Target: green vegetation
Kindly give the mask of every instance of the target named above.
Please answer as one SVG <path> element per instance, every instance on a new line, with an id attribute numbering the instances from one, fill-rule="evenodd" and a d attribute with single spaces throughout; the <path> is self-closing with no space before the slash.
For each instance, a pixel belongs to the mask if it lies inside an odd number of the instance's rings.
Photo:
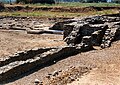
<path id="1" fill-rule="evenodd" d="M 26 5 L 33 6 L 41 6 L 45 7 L 43 6 L 52 7 L 60 7 L 58 6 L 67 7 L 87 7 L 91 6 L 100 7 L 109 7 L 113 6 L 111 7 L 120 6 L 120 4 L 116 3 L 86 3 L 72 2 L 67 2 L 69 3 L 65 3 L 51 4 L 39 4 L 41 3 L 37 4 L 28 4 Z"/>
<path id="2" fill-rule="evenodd" d="M 11 11 L 0 12 L 0 16 L 26 16 L 41 17 L 51 18 L 56 17 L 65 17 L 69 18 L 74 17 L 80 17 L 84 16 L 97 15 L 112 14 L 114 14 L 120 12 L 116 9 L 109 9 L 111 10 L 96 11 L 92 11 L 80 13 L 74 12 L 76 13 L 66 12 L 59 12 L 55 11 L 57 12 L 39 10 L 38 11 L 36 10 L 37 11 L 33 10 L 35 11 L 30 10 L 27 12 L 28 11 L 23 11 L 21 10 L 22 11 L 17 11 L 9 12 Z M 87 7 L 91 6 L 102 7 L 110 7 L 114 6 L 112 7 L 120 6 L 120 4 L 112 3 L 81 3 L 76 2 L 72 3 L 67 3 L 51 4 L 52 5 L 48 4 L 31 4 L 21 5 L 23 6 L 27 7 L 25 6 L 39 7 L 37 6 L 44 7 L 68 7 L 69 10 L 69 7 Z M 15 6 L 13 5 L 12 5 L 13 7 Z M 15 5 L 16 7 L 16 4 Z"/>
<path id="3" fill-rule="evenodd" d="M 74 17 L 79 17 L 93 15 L 98 15 L 109 14 L 118 13 L 118 11 L 116 10 L 103 10 L 105 11 L 94 12 L 80 13 L 76 13 L 62 12 L 55 12 L 45 11 L 41 11 L 27 12 L 20 11 L 12 12 L 2 12 L 1 11 L 0 16 L 27 16 L 40 17 L 48 18 L 61 17 L 71 18 Z"/>
<path id="4" fill-rule="evenodd" d="M 21 3 L 21 2 L 26 4 L 29 3 L 45 3 L 50 4 L 54 4 L 56 2 L 53 0 L 16 0 L 17 3 Z"/>

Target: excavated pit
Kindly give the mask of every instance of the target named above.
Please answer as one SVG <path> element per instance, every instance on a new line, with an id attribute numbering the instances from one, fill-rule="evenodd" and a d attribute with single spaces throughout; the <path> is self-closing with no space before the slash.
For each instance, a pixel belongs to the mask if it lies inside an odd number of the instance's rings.
<path id="1" fill-rule="evenodd" d="M 101 48 L 105 48 L 111 46 L 111 43 L 114 41 L 119 39 L 120 33 L 120 16 L 106 15 L 102 15 L 104 16 L 95 16 L 82 19 L 72 20 L 67 20 L 62 22 L 58 22 L 53 25 L 53 27 L 50 27 L 50 26 L 46 29 L 55 29 L 64 31 L 64 41 L 68 44 L 67 46 L 59 47 L 55 47 L 37 48 L 18 52 L 13 55 L 3 58 L 0 59 L 0 83 L 8 82 L 8 80 L 16 76 L 20 76 L 20 75 L 30 71 L 36 68 L 36 67 L 40 67 L 45 64 L 48 64 L 48 62 L 52 62 L 58 60 L 63 59 L 70 56 L 78 54 L 78 53 L 87 51 L 95 49 L 94 48 L 94 46 L 100 46 Z M 41 23 L 35 21 L 33 25 L 32 23 L 32 28 L 30 24 L 30 23 L 34 22 L 32 20 L 24 19 L 23 18 L 21 23 L 20 21 L 22 20 L 20 19 L 14 19 L 8 18 L 10 19 L 6 22 L 2 22 L 1 26 L 0 24 L 1 29 L 10 30 L 8 29 L 17 30 L 24 30 L 28 32 L 29 33 L 38 34 L 42 34 L 40 33 L 36 33 L 36 29 L 39 31 L 41 30 L 41 27 L 37 26 Z M 28 29 L 35 31 L 35 32 L 29 32 Z M 60 32 L 56 32 L 54 33 L 63 34 Z M 29 23 L 25 23 L 26 20 L 28 20 Z M 4 21 L 4 19 L 2 18 L 0 19 Z M 18 24 L 18 22 L 19 22 L 22 24 Z"/>

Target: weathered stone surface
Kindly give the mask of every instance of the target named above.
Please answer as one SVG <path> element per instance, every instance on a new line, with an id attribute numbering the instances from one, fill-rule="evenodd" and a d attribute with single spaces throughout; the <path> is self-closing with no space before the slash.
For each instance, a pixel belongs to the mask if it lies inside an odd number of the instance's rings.
<path id="1" fill-rule="evenodd" d="M 32 49 L 24 51 L 20 51 L 16 53 L 13 55 L 7 56 L 3 58 L 0 59 L 0 67 L 15 61 L 24 60 L 30 59 L 31 58 L 38 54 L 45 52 L 51 49 L 54 49 L 52 48 L 35 48 L 33 49 Z"/>
<path id="2" fill-rule="evenodd" d="M 102 48 L 110 47 L 113 40 L 119 38 L 120 34 L 120 26 L 119 25 L 115 25 L 113 26 L 110 28 L 109 28 L 106 30 L 102 40 L 101 47 Z"/>
<path id="3" fill-rule="evenodd" d="M 45 33 L 52 34 L 59 34 L 63 35 L 63 31 L 60 31 L 56 30 L 58 31 L 52 30 L 48 30 L 40 29 L 42 30 L 38 29 L 40 30 L 27 30 L 27 33 L 30 34 L 41 34 Z"/>
<path id="4" fill-rule="evenodd" d="M 78 22 L 73 22 L 66 25 L 65 26 L 66 29 L 64 29 L 64 38 L 65 42 L 69 45 L 71 45 L 75 46 L 77 44 L 81 44 L 82 40 L 83 37 L 86 36 L 91 36 L 92 42 L 92 44 L 96 46 L 96 45 L 99 46 L 101 45 L 102 48 L 107 47 L 109 47 L 113 39 L 117 39 L 115 38 L 118 37 L 119 33 L 120 32 L 118 28 L 120 28 L 117 26 L 120 26 L 120 17 L 112 16 L 113 17 L 109 16 L 92 16 L 94 17 L 90 17 L 79 20 L 76 21 Z M 110 33 L 109 30 L 109 29 L 111 29 Z M 117 29 L 118 31 L 118 32 L 116 31 Z M 71 24 L 74 23 L 76 24 Z"/>
<path id="5" fill-rule="evenodd" d="M 66 24 L 65 23 L 63 30 L 64 28 L 64 32 L 63 35 L 64 33 L 63 39 L 65 39 L 72 31 L 74 27 L 77 23 L 78 22 L 72 22 L 74 23 Z"/>
<path id="6" fill-rule="evenodd" d="M 65 40 L 68 44 L 73 43 L 73 44 L 77 44 L 81 43 L 82 37 L 87 36 L 92 36 L 92 32 L 93 33 L 96 31 L 101 30 L 99 38 L 101 35 L 102 37 L 104 33 L 106 28 L 108 27 L 106 25 L 100 26 L 96 26 L 85 24 L 86 25 L 82 24 L 84 25 L 80 24 L 82 25 L 78 25 L 73 28 L 74 29 L 65 39 Z M 94 37 L 93 36 L 93 38 L 94 38 Z"/>
<path id="7" fill-rule="evenodd" d="M 51 27 L 48 29 L 55 30 L 64 30 L 64 25 L 67 24 L 74 22 L 76 22 L 76 20 L 72 19 L 71 20 L 67 20 L 59 22 L 57 22 Z"/>
<path id="8" fill-rule="evenodd" d="M 76 49 L 80 49 L 82 51 L 80 52 L 92 50 L 93 48 L 92 39 L 91 41 L 91 36 L 84 36 L 82 39 L 81 43 L 76 45 Z"/>
<path id="9" fill-rule="evenodd" d="M 8 81 L 6 80 L 14 77 L 17 76 L 19 76 L 21 74 L 31 70 L 36 67 L 47 63 L 48 62 L 53 61 L 55 59 L 61 58 L 65 58 L 65 57 L 73 55 L 77 53 L 78 53 L 78 49 L 77 51 L 75 47 L 61 47 L 59 48 L 52 49 L 49 51 L 47 51 L 43 53 L 37 54 L 30 58 L 26 60 L 20 60 L 14 61 L 8 64 L 1 67 L 0 68 L 0 82 L 4 81 Z M 28 57 L 30 56 L 29 54 Z"/>

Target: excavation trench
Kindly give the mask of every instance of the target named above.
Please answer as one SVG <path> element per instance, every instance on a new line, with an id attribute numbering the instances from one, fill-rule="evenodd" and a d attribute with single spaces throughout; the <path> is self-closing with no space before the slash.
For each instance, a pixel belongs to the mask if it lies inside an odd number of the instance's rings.
<path id="1" fill-rule="evenodd" d="M 113 16 L 115 17 L 107 16 L 96 16 L 92 17 L 79 20 L 69 20 L 67 21 L 55 23 L 55 25 L 49 29 L 52 29 L 62 27 L 60 30 L 64 30 L 64 39 L 68 45 L 66 46 L 60 47 L 56 47 L 38 48 L 32 49 L 24 51 L 18 52 L 13 55 L 0 59 L 0 83 L 9 82 L 10 79 L 16 77 L 17 75 L 17 77 L 28 72 L 32 70 L 35 71 L 35 67 L 36 68 L 46 67 L 44 66 L 51 63 L 50 62 L 58 61 L 65 58 L 78 54 L 78 53 L 88 51 L 93 49 L 93 46 L 100 46 L 103 48 L 109 47 L 113 41 L 113 40 L 118 38 L 120 35 L 120 17 Z M 65 24 L 63 23 L 65 22 Z"/>
<path id="2" fill-rule="evenodd" d="M 59 48 L 54 48 L 44 49 L 44 51 L 36 50 L 36 54 L 35 52 L 31 51 L 28 51 L 27 54 L 27 58 L 29 59 L 25 59 L 22 55 L 17 56 L 20 57 L 15 60 L 15 58 L 11 58 L 11 62 L 10 60 L 9 63 L 5 63 L 5 62 L 9 60 L 4 61 L 2 61 L 6 64 L 2 65 L 1 64 L 0 71 L 0 82 L 3 83 L 3 81 L 8 81 L 6 80 L 16 77 L 14 76 L 18 76 L 27 72 L 31 70 L 32 70 L 38 66 L 46 64 L 57 59 L 57 60 L 62 59 L 66 57 L 71 56 L 78 53 L 80 51 L 76 50 L 76 48 L 74 47 L 57 47 Z M 24 52 L 23 55 L 25 55 Z M 19 52 L 18 54 L 20 54 Z M 32 54 L 34 53 L 34 55 Z"/>

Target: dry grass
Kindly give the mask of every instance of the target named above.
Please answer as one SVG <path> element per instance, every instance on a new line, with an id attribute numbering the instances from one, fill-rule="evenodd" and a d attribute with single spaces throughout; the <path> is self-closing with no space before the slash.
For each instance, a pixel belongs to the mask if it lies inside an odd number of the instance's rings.
<path id="1" fill-rule="evenodd" d="M 28 4 L 26 5 L 33 6 L 40 6 L 44 7 L 42 6 L 47 7 L 45 6 L 50 7 L 87 7 L 91 6 L 100 7 L 113 7 L 120 6 L 120 4 L 114 3 L 86 3 L 72 2 L 63 2 L 65 3 L 52 4 Z"/>
<path id="2" fill-rule="evenodd" d="M 99 11 L 95 11 L 84 13 L 76 13 L 62 12 L 58 12 L 44 11 L 39 11 L 25 12 L 21 11 L 9 12 L 2 12 L 1 11 L 0 16 L 24 16 L 39 17 L 51 18 L 58 17 L 65 17 L 70 18 L 75 17 L 79 17 L 93 15 L 98 15 L 111 14 L 118 13 L 118 12 L 117 8 L 116 10 L 111 9 L 113 10 L 107 10 Z"/>

